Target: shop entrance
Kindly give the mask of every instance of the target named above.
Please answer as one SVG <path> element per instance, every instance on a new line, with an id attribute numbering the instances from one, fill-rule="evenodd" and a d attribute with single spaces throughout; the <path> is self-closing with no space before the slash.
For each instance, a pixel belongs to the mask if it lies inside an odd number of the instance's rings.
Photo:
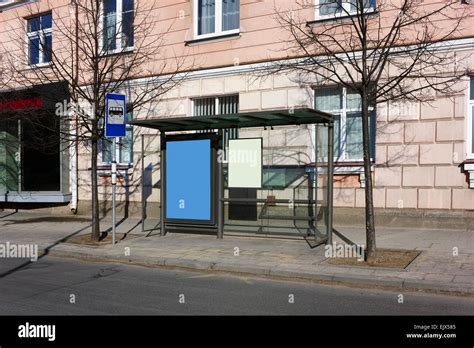
<path id="1" fill-rule="evenodd" d="M 60 159 L 59 119 L 50 115 L 40 115 L 32 121 L 26 119 L 20 120 L 21 132 L 21 165 L 22 191 L 61 191 L 60 172 L 61 166 Z"/>
<path id="2" fill-rule="evenodd" d="M 67 105 L 68 97 L 67 85 L 63 83 L 54 83 L 45 85 L 39 85 L 28 89 L 8 92 L 1 95 L 0 106 L 0 202 L 4 202 L 11 206 L 20 203 L 66 203 L 70 197 L 69 188 L 69 151 L 65 150 L 67 144 L 61 134 L 61 127 L 67 126 L 67 119 L 59 116 L 56 104 Z"/>

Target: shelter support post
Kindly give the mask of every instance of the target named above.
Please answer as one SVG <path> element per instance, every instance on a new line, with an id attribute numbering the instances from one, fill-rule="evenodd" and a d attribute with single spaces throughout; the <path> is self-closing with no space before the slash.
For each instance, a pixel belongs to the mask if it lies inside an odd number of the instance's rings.
<path id="1" fill-rule="evenodd" d="M 166 159 L 165 158 L 165 149 L 163 148 L 165 133 L 160 131 L 160 235 L 164 237 L 166 233 L 165 218 L 165 194 L 164 189 L 165 171 L 164 167 Z"/>
<path id="2" fill-rule="evenodd" d="M 218 160 L 218 171 L 217 175 L 218 195 L 218 199 L 217 201 L 218 205 L 217 214 L 218 212 L 217 221 L 217 238 L 222 240 L 224 232 L 224 176 L 223 165 L 222 160 Z M 219 148 L 222 152 L 222 146 L 219 146 Z"/>
<path id="3" fill-rule="evenodd" d="M 327 243 L 332 245 L 333 223 L 333 184 L 334 162 L 334 124 L 332 120 L 328 123 L 328 160 L 327 197 L 328 213 L 327 220 L 328 238 Z"/>
<path id="4" fill-rule="evenodd" d="M 144 138 L 144 134 L 142 134 L 141 137 L 141 191 L 141 228 L 143 233 L 145 230 L 146 208 L 145 184 L 145 153 Z"/>
<path id="5" fill-rule="evenodd" d="M 312 193 L 314 188 L 314 214 L 313 213 L 314 218 L 313 223 L 314 233 L 314 237 L 316 244 L 318 241 L 317 233 L 318 229 L 317 221 L 318 209 L 318 155 L 319 131 L 319 127 L 316 123 L 314 126 L 314 132 L 315 136 L 314 143 L 314 174 L 313 176 L 314 184 L 311 183 L 311 177 L 309 181 L 312 187 L 310 187 L 308 191 Z M 313 198 L 313 197 L 309 197 L 309 199 Z"/>

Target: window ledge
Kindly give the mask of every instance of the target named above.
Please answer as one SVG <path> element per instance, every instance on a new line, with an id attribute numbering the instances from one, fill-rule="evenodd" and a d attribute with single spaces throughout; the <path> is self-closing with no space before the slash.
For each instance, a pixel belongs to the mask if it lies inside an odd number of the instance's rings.
<path id="1" fill-rule="evenodd" d="M 336 16 L 338 15 L 325 17 L 318 18 L 314 20 L 306 22 L 306 26 L 311 26 L 316 25 L 322 23 L 348 19 L 352 17 L 356 17 L 357 15 L 358 14 L 355 14 L 351 15 L 346 15 Z M 379 14 L 379 11 L 375 9 L 376 10 L 368 11 L 367 10 L 366 15 L 374 16 Z"/>
<path id="2" fill-rule="evenodd" d="M 26 65 L 25 69 L 24 69 L 25 71 L 30 70 L 36 69 L 47 68 L 52 66 L 52 63 L 50 62 L 47 63 L 31 64 Z"/>
<path id="3" fill-rule="evenodd" d="M 226 34 L 218 35 L 209 37 L 201 38 L 185 41 L 185 46 L 192 46 L 197 45 L 202 43 L 215 42 L 227 40 L 232 39 L 239 39 L 241 35 L 239 31 L 238 33 Z"/>
<path id="4" fill-rule="evenodd" d="M 135 49 L 135 47 L 129 47 L 121 50 L 119 50 L 107 51 L 100 55 L 101 58 L 106 58 L 118 55 L 125 54 L 123 55 L 133 53 Z"/>
<path id="5" fill-rule="evenodd" d="M 11 203 L 67 203 L 71 201 L 71 193 L 56 192 L 48 191 L 41 191 L 37 192 L 27 191 L 22 191 L 20 192 L 10 192 L 6 193 L 4 192 L 0 193 L 0 202 Z"/>

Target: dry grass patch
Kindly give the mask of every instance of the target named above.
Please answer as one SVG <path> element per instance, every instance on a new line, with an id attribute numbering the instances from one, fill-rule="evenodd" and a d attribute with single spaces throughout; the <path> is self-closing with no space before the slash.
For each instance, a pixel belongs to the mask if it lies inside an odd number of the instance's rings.
<path id="1" fill-rule="evenodd" d="M 334 258 L 328 258 L 327 261 L 330 264 L 337 265 L 341 265 L 369 267 L 397 268 L 404 269 L 420 255 L 421 251 L 413 250 L 387 249 L 377 249 L 376 257 L 369 262 L 365 261 L 359 261 L 359 259 L 355 257 L 349 258 L 336 257 Z"/>
<path id="2" fill-rule="evenodd" d="M 105 245 L 112 244 L 112 233 L 102 233 L 99 241 L 93 241 L 90 234 L 79 235 L 68 238 L 65 242 L 66 243 L 93 246 L 101 246 Z M 116 233 L 116 242 L 121 241 L 125 239 L 130 239 L 134 236 L 123 233 Z"/>

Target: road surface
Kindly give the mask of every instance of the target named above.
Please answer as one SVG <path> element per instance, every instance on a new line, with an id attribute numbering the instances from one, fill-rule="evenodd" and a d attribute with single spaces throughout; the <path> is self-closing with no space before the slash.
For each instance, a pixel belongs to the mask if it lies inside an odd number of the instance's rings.
<path id="1" fill-rule="evenodd" d="M 474 311 L 474 301 L 467 297 L 455 297 L 409 292 L 403 293 L 403 303 L 399 303 L 400 293 L 396 292 L 299 282 L 279 281 L 264 278 L 242 277 L 219 274 L 186 272 L 182 271 L 103 263 L 91 263 L 44 256 L 37 262 L 19 268 L 20 260 L 0 260 L 0 315 L 113 315 L 117 314 L 138 315 L 165 315 L 169 314 L 220 315 L 224 314 L 239 315 L 375 315 L 472 315 Z"/>

